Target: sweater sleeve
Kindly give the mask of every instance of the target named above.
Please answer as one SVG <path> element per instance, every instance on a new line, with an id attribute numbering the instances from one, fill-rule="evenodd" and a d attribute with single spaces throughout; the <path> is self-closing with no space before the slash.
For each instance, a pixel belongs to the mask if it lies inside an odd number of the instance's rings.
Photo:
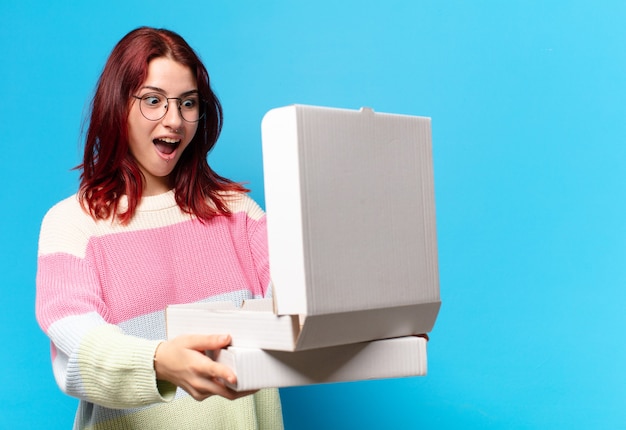
<path id="1" fill-rule="evenodd" d="M 69 199 L 54 207 L 44 218 L 40 232 L 36 288 L 36 316 L 41 327 L 51 340 L 51 351 L 54 375 L 59 386 L 65 393 L 87 401 L 111 408 L 129 408 L 167 401 L 174 397 L 175 387 L 170 384 L 157 383 L 153 363 L 154 353 L 159 341 L 145 339 L 125 334 L 120 327 L 106 322 L 108 310 L 102 295 L 97 272 L 84 255 L 90 236 L 89 219 L 76 202 Z"/>

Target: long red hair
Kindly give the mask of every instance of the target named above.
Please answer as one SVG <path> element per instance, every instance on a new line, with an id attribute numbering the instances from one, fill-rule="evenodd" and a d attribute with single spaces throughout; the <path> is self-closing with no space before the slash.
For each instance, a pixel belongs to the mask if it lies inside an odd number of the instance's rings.
<path id="1" fill-rule="evenodd" d="M 243 186 L 219 175 L 209 167 L 206 156 L 214 146 L 221 132 L 223 117 L 221 104 L 211 89 L 208 72 L 195 52 L 180 35 L 168 30 L 142 27 L 130 32 L 120 40 L 111 53 L 100 76 L 92 102 L 91 113 L 86 136 L 83 163 L 77 167 L 81 170 L 79 195 L 93 219 L 107 219 L 114 215 L 122 223 L 129 223 L 142 196 L 143 176 L 129 149 L 128 134 L 128 118 L 131 98 L 145 81 L 150 61 L 160 57 L 167 57 L 190 68 L 196 77 L 199 94 L 203 101 L 204 117 L 200 121 L 196 134 L 181 156 L 170 176 L 177 202 L 181 209 L 205 221 L 217 215 L 226 215 L 230 213 L 224 198 L 224 192 L 248 192 Z M 127 199 L 127 206 L 121 208 L 119 199 L 124 195 Z"/>

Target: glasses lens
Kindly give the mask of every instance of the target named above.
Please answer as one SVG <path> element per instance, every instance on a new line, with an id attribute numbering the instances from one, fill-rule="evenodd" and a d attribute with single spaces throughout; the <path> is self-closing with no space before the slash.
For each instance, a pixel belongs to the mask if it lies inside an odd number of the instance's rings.
<path id="1" fill-rule="evenodd" d="M 142 96 L 140 100 L 140 109 L 142 114 L 149 120 L 155 121 L 161 119 L 165 114 L 167 110 L 167 99 L 163 95 L 157 94 L 147 94 Z"/>
<path id="2" fill-rule="evenodd" d="M 189 122 L 197 122 L 200 118 L 200 103 L 199 99 L 197 95 L 193 95 L 181 100 L 179 104 L 179 109 L 183 119 Z"/>

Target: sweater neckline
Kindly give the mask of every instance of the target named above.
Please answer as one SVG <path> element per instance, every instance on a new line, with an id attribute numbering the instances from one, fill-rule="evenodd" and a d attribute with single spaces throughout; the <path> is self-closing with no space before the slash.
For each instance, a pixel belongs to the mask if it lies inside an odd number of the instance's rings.
<path id="1" fill-rule="evenodd" d="M 137 206 L 136 210 L 141 212 L 156 211 L 171 208 L 177 206 L 174 189 L 169 191 L 161 194 L 150 196 L 143 196 L 141 200 Z"/>

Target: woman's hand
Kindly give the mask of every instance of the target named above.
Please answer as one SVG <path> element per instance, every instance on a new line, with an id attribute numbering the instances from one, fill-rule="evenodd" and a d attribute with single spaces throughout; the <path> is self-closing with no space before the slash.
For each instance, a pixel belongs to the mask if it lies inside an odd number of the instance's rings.
<path id="1" fill-rule="evenodd" d="M 157 379 L 168 381 L 180 387 L 190 394 L 196 400 L 201 401 L 212 395 L 218 395 L 231 400 L 248 395 L 254 392 L 238 392 L 226 386 L 224 381 L 232 384 L 236 383 L 236 376 L 233 371 L 226 366 L 212 360 L 204 354 L 205 350 L 219 350 L 229 345 L 231 341 L 230 335 L 183 335 L 171 340 L 162 342 L 156 350 L 154 363 Z"/>

